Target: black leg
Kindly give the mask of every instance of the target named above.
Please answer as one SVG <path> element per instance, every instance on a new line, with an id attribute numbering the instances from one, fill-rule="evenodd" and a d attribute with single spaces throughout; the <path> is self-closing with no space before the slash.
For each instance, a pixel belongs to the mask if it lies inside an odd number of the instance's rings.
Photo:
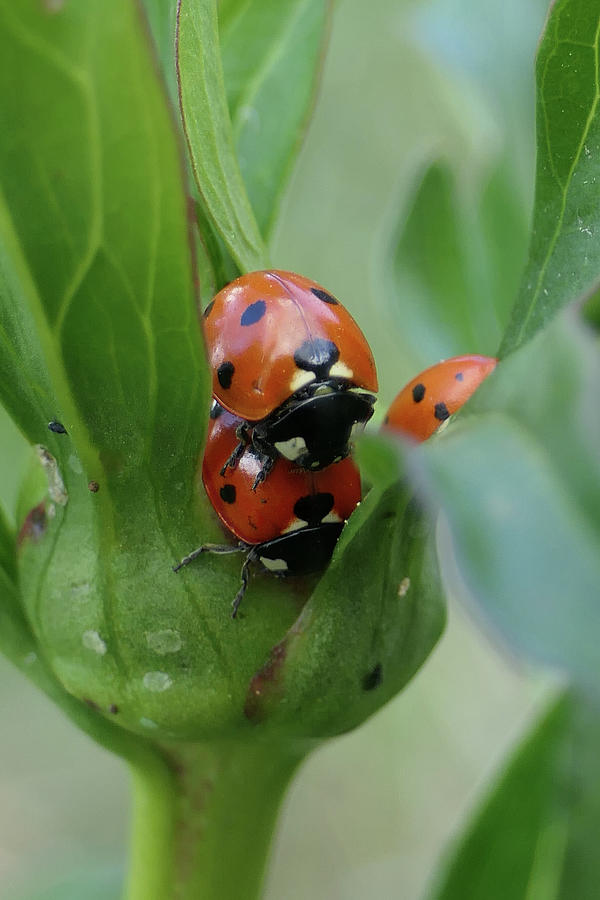
<path id="1" fill-rule="evenodd" d="M 266 480 L 274 465 L 275 461 L 273 457 L 266 454 L 261 453 L 260 456 L 261 468 L 256 476 L 252 486 L 252 491 L 256 491 L 257 487 Z"/>
<path id="2" fill-rule="evenodd" d="M 219 554 L 230 554 L 240 552 L 247 549 L 245 545 L 240 543 L 236 546 L 211 544 L 206 544 L 199 547 L 183 558 L 179 564 L 173 567 L 173 571 L 177 572 L 182 568 L 187 565 L 200 556 L 203 552 L 209 552 Z"/>
<path id="3" fill-rule="evenodd" d="M 231 617 L 236 618 L 239 606 L 244 596 L 249 584 L 250 576 L 250 564 L 256 560 L 256 554 L 254 550 L 250 550 L 243 564 L 241 571 L 241 585 L 232 603 L 232 612 Z"/>

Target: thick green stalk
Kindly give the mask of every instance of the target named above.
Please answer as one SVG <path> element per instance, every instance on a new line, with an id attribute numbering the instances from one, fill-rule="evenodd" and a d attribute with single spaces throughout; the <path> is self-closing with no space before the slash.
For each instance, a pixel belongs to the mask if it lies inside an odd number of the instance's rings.
<path id="1" fill-rule="evenodd" d="M 134 769 L 134 808 L 132 854 L 126 900 L 253 900 L 259 897 L 272 836 L 283 794 L 295 770 L 307 752 L 308 746 L 254 739 L 210 744 L 180 744 L 165 751 L 168 764 Z"/>

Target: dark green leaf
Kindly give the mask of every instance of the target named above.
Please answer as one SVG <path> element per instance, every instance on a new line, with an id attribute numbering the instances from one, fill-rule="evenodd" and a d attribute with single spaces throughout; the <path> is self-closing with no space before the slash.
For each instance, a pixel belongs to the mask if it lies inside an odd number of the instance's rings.
<path id="1" fill-rule="evenodd" d="M 177 61 L 181 109 L 196 182 L 211 219 L 229 251 L 243 272 L 267 267 L 266 250 L 250 205 L 237 161 L 224 84 L 218 37 L 216 0 L 180 0 L 178 16 Z"/>
<path id="2" fill-rule="evenodd" d="M 557 701 L 520 747 L 467 832 L 431 900 L 498 900 L 553 897 L 557 900 L 593 900 L 597 897 L 600 872 L 597 850 L 597 836 L 600 825 L 600 710 L 581 697 L 568 695 Z"/>
<path id="3" fill-rule="evenodd" d="M 399 326 L 410 334 L 424 366 L 440 358 L 471 352 L 494 355 L 508 317 L 509 305 L 518 285 L 526 250 L 527 216 L 515 186 L 515 177 L 506 166 L 498 166 L 484 187 L 468 190 L 460 183 L 449 164 L 438 160 L 427 169 L 417 190 L 407 220 L 403 220 L 392 239 L 389 259 L 391 283 Z"/>
<path id="4" fill-rule="evenodd" d="M 598 160 L 598 148 L 600 144 L 600 86 L 598 78 L 598 46 L 600 30 L 600 14 L 596 5 L 585 0 L 558 0 L 552 7 L 537 58 L 537 131 L 538 151 L 533 232 L 528 262 L 519 295 L 501 349 L 502 356 L 513 350 L 530 337 L 558 310 L 590 288 L 600 274 L 600 164 Z"/>
<path id="5" fill-rule="evenodd" d="M 597 340 L 581 323 L 578 310 L 569 309 L 528 345 L 501 363 L 468 404 L 465 415 L 435 440 L 414 453 L 428 491 L 442 507 L 449 524 L 459 567 L 467 586 L 488 617 L 517 649 L 536 659 L 566 669 L 571 676 L 597 690 L 600 659 L 600 612 L 597 589 L 600 582 L 600 407 L 597 401 L 600 378 L 600 357 Z"/>
<path id="6" fill-rule="evenodd" d="M 334 554 L 332 562 L 300 616 L 281 643 L 273 649 L 270 659 L 253 680 L 247 703 L 249 717 L 259 719 L 268 714 L 275 723 L 284 723 L 301 734 L 335 734 L 356 726 L 398 692 L 416 672 L 436 644 L 445 624 L 445 610 L 432 543 L 431 525 L 407 485 L 395 481 L 391 485 L 378 456 L 387 459 L 387 449 L 371 445 L 363 450 L 371 478 L 383 475 L 382 485 L 376 484 L 350 520 Z"/>
<path id="7" fill-rule="evenodd" d="M 325 40 L 330 0 L 250 0 L 235 0 L 219 7 L 219 23 L 225 83 L 239 165 L 258 224 L 263 234 L 268 235 L 273 225 L 280 196 L 300 143 L 314 98 Z"/>

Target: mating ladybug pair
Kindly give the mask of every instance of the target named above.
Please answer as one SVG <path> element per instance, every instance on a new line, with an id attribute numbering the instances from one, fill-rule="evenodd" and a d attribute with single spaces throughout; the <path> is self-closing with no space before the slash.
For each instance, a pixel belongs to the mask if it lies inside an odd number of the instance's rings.
<path id="1" fill-rule="evenodd" d="M 221 553 L 246 552 L 241 587 L 232 604 L 234 617 L 248 584 L 250 563 L 256 562 L 277 575 L 300 575 L 322 570 L 329 560 L 345 522 L 360 501 L 360 475 L 349 455 L 353 436 L 371 418 L 378 385 L 374 360 L 366 339 L 346 309 L 321 286 L 301 276 L 281 271 L 264 271 L 240 277 L 217 294 L 204 313 L 204 330 L 213 378 L 213 403 L 203 463 L 203 482 L 211 503 L 225 526 L 240 540 L 237 546 L 204 545 L 180 562 L 175 571 L 205 551 Z"/>
<path id="2" fill-rule="evenodd" d="M 278 575 L 308 574 L 326 567 L 345 522 L 360 501 L 360 475 L 349 455 L 353 436 L 371 419 L 378 384 L 371 350 L 356 323 L 335 297 L 310 280 L 288 272 L 266 271 L 242 276 L 222 290 L 204 311 L 204 329 L 213 376 L 213 403 L 202 472 L 205 489 L 223 524 L 239 539 L 238 545 L 203 545 L 181 561 L 175 572 L 205 551 L 220 553 L 246 552 L 241 586 L 233 602 L 234 618 L 249 581 L 249 567 L 254 561 Z M 411 434 L 416 440 L 425 440 L 453 412 L 461 406 L 497 362 L 483 357 L 457 357 L 426 370 L 401 391 L 390 408 L 383 427 Z"/>

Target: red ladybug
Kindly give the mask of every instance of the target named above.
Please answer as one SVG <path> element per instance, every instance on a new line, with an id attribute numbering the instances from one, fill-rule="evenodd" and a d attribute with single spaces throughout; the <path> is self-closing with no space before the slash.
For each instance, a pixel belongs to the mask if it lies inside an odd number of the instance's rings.
<path id="1" fill-rule="evenodd" d="M 302 470 L 286 459 L 277 459 L 268 481 L 253 488 L 262 460 L 251 448 L 243 454 L 233 468 L 226 464 L 238 445 L 237 430 L 241 421 L 214 402 L 211 411 L 211 420 L 202 467 L 202 477 L 208 497 L 224 525 L 240 540 L 238 546 L 204 545 L 191 553 L 176 567 L 175 572 L 204 552 L 228 553 L 246 551 L 247 555 L 242 568 L 242 585 L 232 604 L 234 618 L 248 584 L 250 563 L 260 562 L 264 568 L 278 575 L 299 575 L 319 571 L 327 565 L 345 522 L 360 501 L 360 475 L 355 465 L 349 457 L 333 467 L 317 472 Z"/>
<path id="2" fill-rule="evenodd" d="M 313 281 L 289 272 L 270 270 L 251 273 L 238 278 L 219 292 L 204 312 L 204 328 L 213 375 L 213 393 L 220 404 L 243 421 L 238 436 L 243 443 L 251 443 L 262 461 L 256 478 L 259 484 L 279 454 L 304 468 L 318 470 L 347 456 L 353 429 L 364 426 L 372 414 L 378 385 L 374 360 L 365 338 L 353 319 L 335 297 Z"/>
<path id="3" fill-rule="evenodd" d="M 429 438 L 439 427 L 445 421 L 464 404 L 495 367 L 498 359 L 483 356 L 466 355 L 451 358 L 436 364 L 425 370 L 406 384 L 393 401 L 384 420 L 383 428 L 392 431 L 399 431 L 421 442 Z"/>

